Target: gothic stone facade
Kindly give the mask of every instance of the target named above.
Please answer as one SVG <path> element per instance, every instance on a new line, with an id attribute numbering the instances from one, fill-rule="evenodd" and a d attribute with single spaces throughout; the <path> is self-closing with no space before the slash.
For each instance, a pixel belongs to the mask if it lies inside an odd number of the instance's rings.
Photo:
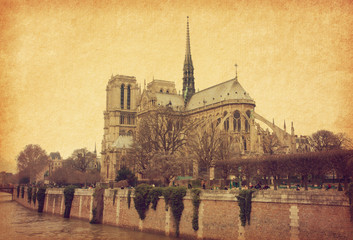
<path id="1" fill-rule="evenodd" d="M 237 77 L 213 86 L 198 92 L 195 91 L 194 70 L 191 56 L 189 28 L 189 23 L 187 23 L 187 30 L 186 51 L 183 70 L 183 85 L 182 94 L 177 94 L 174 82 L 170 81 L 153 79 L 141 93 L 141 88 L 137 85 L 135 77 L 124 76 L 120 75 L 112 76 L 107 85 L 107 103 L 104 115 L 104 135 L 102 143 L 102 166 L 101 171 L 104 181 L 114 181 L 117 170 L 126 165 L 125 161 L 126 155 L 132 142 L 132 138 L 137 126 L 137 117 L 160 106 L 169 106 L 178 111 L 182 111 L 185 116 L 199 121 L 216 122 L 218 127 L 223 131 L 231 133 L 235 148 L 244 157 L 256 154 L 263 154 L 262 140 L 265 135 L 270 133 L 261 128 L 258 122 L 262 122 L 268 126 L 278 138 L 282 150 L 287 153 L 296 152 L 296 146 L 293 123 L 290 134 L 286 132 L 286 125 L 283 130 L 255 112 L 255 102 L 241 85 Z"/>

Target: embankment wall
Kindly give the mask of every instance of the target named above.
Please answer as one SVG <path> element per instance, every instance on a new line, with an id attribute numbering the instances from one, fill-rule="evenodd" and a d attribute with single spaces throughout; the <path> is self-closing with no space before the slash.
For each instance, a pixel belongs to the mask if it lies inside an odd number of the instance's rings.
<path id="1" fill-rule="evenodd" d="M 244 227 L 240 224 L 238 203 L 235 196 L 237 191 L 202 191 L 199 212 L 199 231 L 194 231 L 192 227 L 193 209 L 192 198 L 189 192 L 184 198 L 184 210 L 182 214 L 180 225 L 180 237 L 184 239 L 261 239 L 302 240 L 311 239 L 316 240 L 347 239 L 353 239 L 353 224 L 350 220 L 349 206 L 348 199 L 343 192 L 314 190 L 310 191 L 280 190 L 276 191 L 270 190 L 256 192 L 252 201 L 251 224 Z M 133 193 L 131 195 L 130 209 L 128 205 L 128 189 L 118 189 L 115 195 L 113 189 L 106 189 L 104 195 L 103 223 L 115 226 L 148 232 L 152 232 L 171 236 L 175 236 L 175 224 L 170 208 L 167 212 L 163 197 L 159 200 L 156 210 L 148 209 L 145 220 L 141 221 L 134 206 Z M 94 189 L 76 189 L 72 205 L 70 217 L 89 221 L 92 217 L 93 193 Z M 63 216 L 65 208 L 63 189 L 49 189 L 46 192 L 44 207 L 44 212 L 55 215 Z M 28 204 L 27 193 L 27 188 L 23 198 L 17 198 L 17 194 L 14 190 L 14 200 L 26 207 L 37 211 L 37 201 L 35 206 L 32 201 Z"/>

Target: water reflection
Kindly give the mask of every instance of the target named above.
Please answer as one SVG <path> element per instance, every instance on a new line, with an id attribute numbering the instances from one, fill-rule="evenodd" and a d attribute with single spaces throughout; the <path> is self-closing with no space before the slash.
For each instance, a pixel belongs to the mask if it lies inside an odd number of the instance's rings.
<path id="1" fill-rule="evenodd" d="M 83 239 L 87 240 L 94 239 L 110 239 L 129 240 L 133 239 L 140 240 L 159 240 L 174 239 L 174 238 L 158 235 L 132 231 L 120 228 L 98 224 L 89 224 L 88 222 L 75 219 L 67 219 L 49 214 L 45 213 L 38 213 L 35 211 L 30 210 L 11 200 L 11 195 L 0 192 L 0 211 L 1 215 L 0 220 L 0 239 L 18 239 L 22 240 L 27 239 Z"/>

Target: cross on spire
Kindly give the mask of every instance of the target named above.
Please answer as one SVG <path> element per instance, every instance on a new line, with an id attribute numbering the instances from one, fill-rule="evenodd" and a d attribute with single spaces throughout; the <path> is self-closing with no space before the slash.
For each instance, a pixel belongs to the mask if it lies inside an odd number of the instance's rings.
<path id="1" fill-rule="evenodd" d="M 235 78 L 237 81 L 237 69 L 238 65 L 236 63 L 235 66 L 236 74 Z"/>

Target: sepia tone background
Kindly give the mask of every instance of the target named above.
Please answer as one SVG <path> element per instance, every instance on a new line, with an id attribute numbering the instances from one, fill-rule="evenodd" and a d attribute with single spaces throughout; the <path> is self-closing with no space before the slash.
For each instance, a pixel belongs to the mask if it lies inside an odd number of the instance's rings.
<path id="1" fill-rule="evenodd" d="M 190 19 L 191 50 L 195 71 L 195 87 L 200 90 L 235 77 L 234 63 L 238 63 L 238 80 L 256 102 L 256 112 L 282 127 L 284 119 L 288 127 L 293 120 L 296 135 L 308 135 L 321 129 L 347 133 L 352 139 L 353 93 L 353 1 L 139 1 L 10 1 L 0 0 L 0 137 L 0 171 L 16 171 L 16 155 L 28 144 L 38 144 L 48 152 L 59 151 L 64 158 L 70 155 L 74 149 L 85 147 L 93 151 L 96 142 L 99 152 L 103 133 L 103 113 L 105 106 L 105 90 L 109 77 L 116 74 L 135 76 L 143 88 L 144 78 L 148 82 L 154 78 L 175 81 L 178 91 L 182 86 L 182 70 L 185 53 L 186 17 Z"/>

